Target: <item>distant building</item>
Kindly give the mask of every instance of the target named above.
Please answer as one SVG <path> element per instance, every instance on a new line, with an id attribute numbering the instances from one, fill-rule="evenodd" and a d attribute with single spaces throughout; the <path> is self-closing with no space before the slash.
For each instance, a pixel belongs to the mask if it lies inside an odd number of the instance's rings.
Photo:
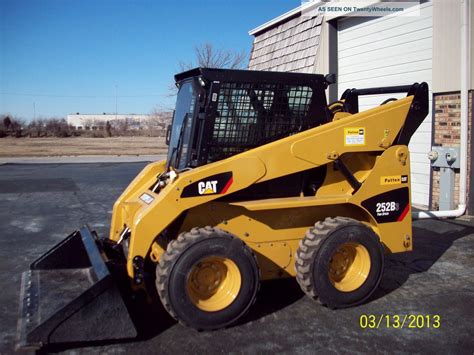
<path id="1" fill-rule="evenodd" d="M 82 114 L 78 113 L 74 114 L 69 114 L 67 117 L 67 123 L 76 129 L 81 130 L 99 130 L 104 129 L 108 121 L 112 127 L 127 127 L 125 128 L 135 130 L 152 128 L 165 129 L 166 124 L 170 121 L 171 113 L 166 113 L 166 112 L 161 115 L 139 114 L 109 114 L 105 113 L 101 114 Z"/>

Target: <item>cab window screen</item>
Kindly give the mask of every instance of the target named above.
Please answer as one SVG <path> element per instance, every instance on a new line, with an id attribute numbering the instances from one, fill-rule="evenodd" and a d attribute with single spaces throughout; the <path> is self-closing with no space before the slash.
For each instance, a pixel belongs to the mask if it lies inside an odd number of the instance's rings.
<path id="1" fill-rule="evenodd" d="M 296 133 L 307 127 L 307 115 L 312 96 L 312 91 L 310 87 L 273 84 L 237 83 L 221 83 L 217 105 L 217 111 L 211 140 L 209 144 L 209 161 L 215 161 Z"/>

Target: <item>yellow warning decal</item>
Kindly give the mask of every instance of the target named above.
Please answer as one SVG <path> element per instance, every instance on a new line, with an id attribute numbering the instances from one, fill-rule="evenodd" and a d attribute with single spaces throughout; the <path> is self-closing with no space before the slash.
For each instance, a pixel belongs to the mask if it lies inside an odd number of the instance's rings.
<path id="1" fill-rule="evenodd" d="M 403 184 L 408 182 L 408 175 L 394 175 L 392 176 L 381 176 L 380 179 L 380 184 L 383 185 L 388 185 Z"/>
<path id="2" fill-rule="evenodd" d="M 347 127 L 349 128 L 344 128 L 344 145 L 347 146 L 363 146 L 366 144 L 365 141 L 365 128 L 363 127 Z"/>

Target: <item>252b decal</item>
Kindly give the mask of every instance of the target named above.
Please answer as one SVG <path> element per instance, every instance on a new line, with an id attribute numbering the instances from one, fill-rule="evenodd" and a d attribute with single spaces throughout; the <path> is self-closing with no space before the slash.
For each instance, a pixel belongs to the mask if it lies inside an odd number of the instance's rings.
<path id="1" fill-rule="evenodd" d="M 376 211 L 377 215 L 387 215 L 391 212 L 398 211 L 399 209 L 399 203 L 397 202 L 392 201 L 390 202 L 380 202 L 376 203 Z"/>
<path id="2" fill-rule="evenodd" d="M 378 223 L 385 223 L 401 221 L 406 217 L 410 209 L 409 200 L 409 191 L 408 187 L 401 188 L 386 192 L 375 196 L 363 201 L 362 206 L 368 210 Z"/>

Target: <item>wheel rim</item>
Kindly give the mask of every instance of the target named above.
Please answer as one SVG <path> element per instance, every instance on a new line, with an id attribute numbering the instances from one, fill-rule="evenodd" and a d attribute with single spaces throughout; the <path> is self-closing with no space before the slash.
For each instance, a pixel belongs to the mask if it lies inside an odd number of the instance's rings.
<path id="1" fill-rule="evenodd" d="M 366 280 L 370 271 L 371 265 L 370 256 L 368 250 L 363 245 L 356 243 L 345 243 L 337 248 L 330 259 L 329 268 L 329 278 L 334 287 L 338 290 L 344 292 L 350 292 L 355 290 L 362 286 Z"/>
<path id="2" fill-rule="evenodd" d="M 231 259 L 213 256 L 204 259 L 195 264 L 188 275 L 187 280 L 187 288 L 188 294 L 193 304 L 198 308 L 204 311 L 211 312 L 219 311 L 229 306 L 236 298 L 240 290 L 242 281 L 239 269 L 235 263 Z"/>

